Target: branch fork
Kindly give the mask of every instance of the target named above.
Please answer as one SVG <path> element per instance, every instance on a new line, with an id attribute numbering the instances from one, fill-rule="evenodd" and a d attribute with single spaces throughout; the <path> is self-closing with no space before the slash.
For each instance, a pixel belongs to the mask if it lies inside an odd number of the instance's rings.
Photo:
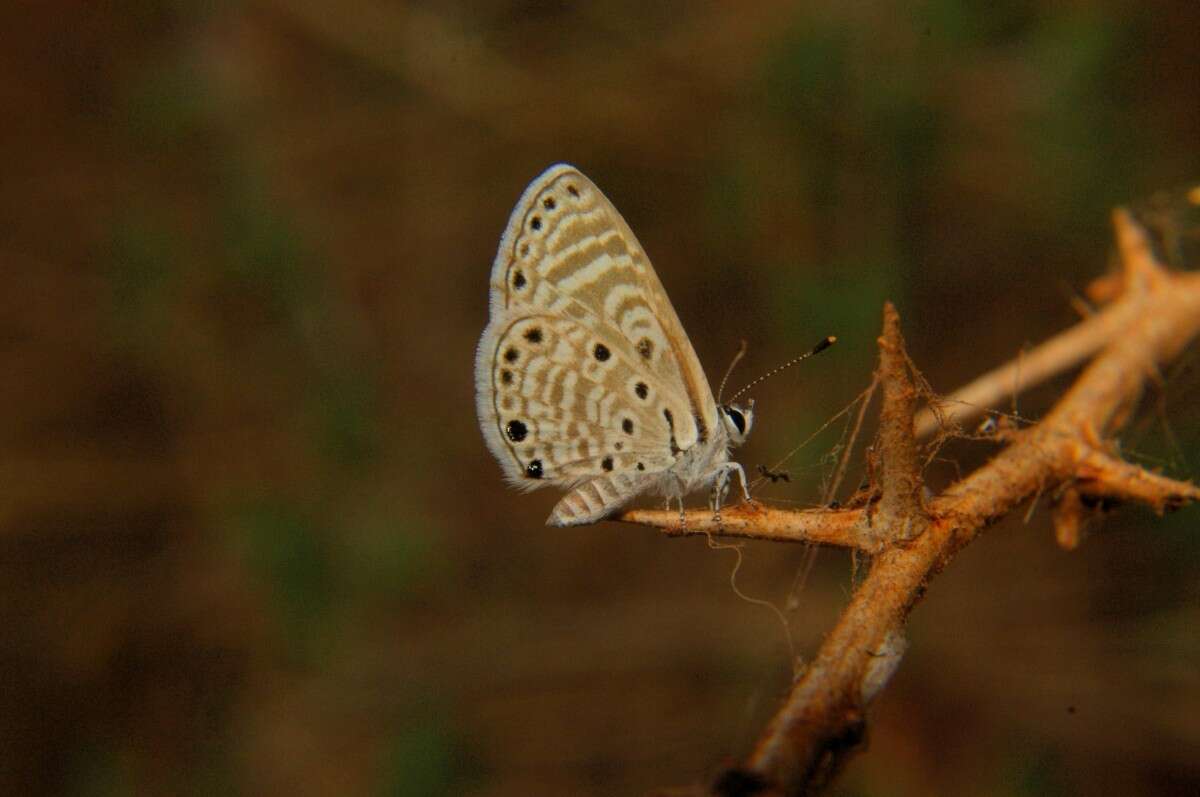
<path id="1" fill-rule="evenodd" d="M 885 686 L 903 658 L 905 619 L 934 576 L 983 530 L 1030 499 L 1045 494 L 1054 496 L 1053 517 L 1057 542 L 1067 549 L 1078 546 L 1088 523 L 1113 504 L 1138 503 L 1162 513 L 1200 500 L 1200 488 L 1121 460 L 1113 440 L 1149 380 L 1200 333 L 1200 274 L 1168 272 L 1154 257 L 1145 233 L 1123 209 L 1113 214 L 1124 289 L 1105 308 L 1002 368 L 990 372 L 936 406 L 917 411 L 917 394 L 895 307 L 885 305 L 877 377 L 884 387 L 873 491 L 879 498 L 848 509 L 783 510 L 755 503 L 726 508 L 717 520 L 711 512 L 689 511 L 681 528 L 677 513 L 630 509 L 618 519 L 653 526 L 672 536 L 703 534 L 825 544 L 871 554 L 868 570 L 835 626 L 799 677 L 744 764 L 727 769 L 712 785 L 685 790 L 687 794 L 795 795 L 819 793 L 857 748 L 865 732 L 867 707 Z M 1006 446 L 989 462 L 931 498 L 925 498 L 917 440 L 948 424 L 953 429 L 1015 390 L 1017 372 L 1026 385 L 1090 360 L 1071 387 L 1040 422 L 996 438 Z"/>

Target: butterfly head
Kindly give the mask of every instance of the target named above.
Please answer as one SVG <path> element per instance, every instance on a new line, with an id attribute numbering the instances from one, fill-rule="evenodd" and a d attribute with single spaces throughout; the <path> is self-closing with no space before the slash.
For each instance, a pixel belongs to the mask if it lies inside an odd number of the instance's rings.
<path id="1" fill-rule="evenodd" d="M 752 398 L 745 406 L 733 403 L 720 405 L 721 417 L 731 442 L 735 446 L 741 445 L 749 435 L 753 424 L 753 412 L 754 402 Z"/>

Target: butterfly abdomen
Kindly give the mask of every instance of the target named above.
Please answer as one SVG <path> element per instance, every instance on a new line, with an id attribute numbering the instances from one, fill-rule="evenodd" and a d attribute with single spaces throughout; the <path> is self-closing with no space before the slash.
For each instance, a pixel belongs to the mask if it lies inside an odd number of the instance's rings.
<path id="1" fill-rule="evenodd" d="M 547 521 L 551 526 L 567 526 L 591 523 L 604 518 L 622 506 L 648 486 L 648 478 L 641 474 L 623 473 L 591 479 L 565 495 L 555 507 Z"/>

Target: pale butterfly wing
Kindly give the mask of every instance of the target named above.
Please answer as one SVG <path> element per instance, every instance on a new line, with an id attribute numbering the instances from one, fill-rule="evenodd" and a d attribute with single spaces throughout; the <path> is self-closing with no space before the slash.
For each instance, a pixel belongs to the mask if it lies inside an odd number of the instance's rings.
<path id="1" fill-rule="evenodd" d="M 491 316 L 476 357 L 477 404 L 483 435 L 511 482 L 529 490 L 548 484 L 576 489 L 557 506 L 550 522 L 562 525 L 595 520 L 660 477 L 688 450 L 718 429 L 717 407 L 697 357 L 658 278 L 627 223 L 593 183 L 572 167 L 558 164 L 534 180 L 514 208 L 491 273 Z"/>

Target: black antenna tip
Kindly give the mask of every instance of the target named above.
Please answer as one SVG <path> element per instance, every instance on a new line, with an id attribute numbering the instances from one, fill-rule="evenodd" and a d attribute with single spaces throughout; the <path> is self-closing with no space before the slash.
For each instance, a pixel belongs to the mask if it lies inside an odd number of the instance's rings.
<path id="1" fill-rule="evenodd" d="M 732 401 L 752 387 L 772 376 L 824 350 L 833 344 L 838 339 L 834 336 L 826 336 L 814 348 L 804 354 L 799 356 L 753 380 L 735 393 L 729 400 Z M 725 383 L 723 378 L 718 394 L 718 404 L 722 394 Z M 740 351 L 734 362 L 742 356 Z"/>

